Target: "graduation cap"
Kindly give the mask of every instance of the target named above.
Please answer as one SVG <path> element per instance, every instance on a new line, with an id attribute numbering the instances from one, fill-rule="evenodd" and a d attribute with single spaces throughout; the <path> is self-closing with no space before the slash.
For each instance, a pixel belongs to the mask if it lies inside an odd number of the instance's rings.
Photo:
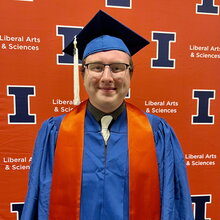
<path id="1" fill-rule="evenodd" d="M 76 37 L 79 59 L 83 59 L 90 54 L 102 51 L 112 50 L 116 49 L 117 50 L 121 50 L 127 53 L 132 56 L 149 43 L 148 41 L 124 25 L 103 11 L 101 9 L 90 21 L 82 30 Z M 74 52 L 74 39 L 64 50 L 64 52 L 72 56 L 73 56 Z"/>
<path id="2" fill-rule="evenodd" d="M 82 60 L 83 59 L 92 54 L 103 51 L 115 50 L 119 50 L 124 52 L 132 56 L 138 52 L 141 49 L 146 46 L 149 42 L 138 34 L 121 23 L 103 11 L 101 9 L 89 22 L 82 30 L 78 35 L 74 37 L 73 41 L 63 50 L 65 53 L 70 55 L 74 57 L 74 104 L 76 105 L 80 104 L 79 95 L 79 87 L 78 64 L 78 58 Z"/>

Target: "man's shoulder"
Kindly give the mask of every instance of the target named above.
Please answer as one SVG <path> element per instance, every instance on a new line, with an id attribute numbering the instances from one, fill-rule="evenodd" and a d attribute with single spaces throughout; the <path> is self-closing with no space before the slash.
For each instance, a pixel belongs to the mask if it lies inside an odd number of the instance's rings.
<path id="1" fill-rule="evenodd" d="M 166 124 L 166 121 L 162 118 L 158 116 L 148 113 L 145 113 L 144 111 L 144 113 L 147 117 L 150 123 L 153 130 L 153 131 L 157 131 L 158 130 L 160 125 L 162 124 Z"/>
<path id="2" fill-rule="evenodd" d="M 57 131 L 58 130 L 59 130 L 60 125 L 62 121 L 65 116 L 65 114 L 61 115 L 55 117 L 51 117 L 43 122 L 42 127 L 52 127 L 50 126 L 54 127 L 55 126 Z"/>
<path id="3" fill-rule="evenodd" d="M 162 121 L 166 121 L 164 119 L 158 116 L 153 114 L 147 113 L 144 112 L 145 116 L 146 115 L 150 122 L 155 122 L 160 123 Z"/>
<path id="4" fill-rule="evenodd" d="M 164 128 L 162 127 L 165 125 L 167 125 L 166 121 L 162 118 L 158 116 L 148 113 L 145 112 L 136 106 L 130 103 L 126 102 L 127 106 L 128 107 L 132 107 L 130 108 L 135 109 L 142 112 L 148 119 L 150 123 L 154 133 L 158 131 L 158 129 Z"/>
<path id="5" fill-rule="evenodd" d="M 62 115 L 61 115 L 53 118 L 54 122 L 59 129 L 61 122 L 63 119 L 65 115 L 66 114 Z"/>

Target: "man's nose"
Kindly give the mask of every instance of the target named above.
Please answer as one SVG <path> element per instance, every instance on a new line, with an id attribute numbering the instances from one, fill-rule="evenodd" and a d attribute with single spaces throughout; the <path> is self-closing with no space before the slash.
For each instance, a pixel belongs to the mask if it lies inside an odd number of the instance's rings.
<path id="1" fill-rule="evenodd" d="M 102 80 L 114 81 L 113 80 L 112 73 L 109 66 L 105 66 L 102 76 Z"/>

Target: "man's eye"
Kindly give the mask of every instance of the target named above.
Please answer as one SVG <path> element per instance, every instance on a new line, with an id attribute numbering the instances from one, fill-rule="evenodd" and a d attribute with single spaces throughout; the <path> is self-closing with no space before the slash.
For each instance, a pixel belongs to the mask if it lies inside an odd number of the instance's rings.
<path id="1" fill-rule="evenodd" d="M 98 65 L 96 64 L 91 66 L 91 70 L 97 72 L 101 72 L 103 69 L 102 65 Z"/>
<path id="2" fill-rule="evenodd" d="M 123 71 L 123 66 L 121 65 L 112 65 L 111 67 L 111 71 L 115 73 Z"/>

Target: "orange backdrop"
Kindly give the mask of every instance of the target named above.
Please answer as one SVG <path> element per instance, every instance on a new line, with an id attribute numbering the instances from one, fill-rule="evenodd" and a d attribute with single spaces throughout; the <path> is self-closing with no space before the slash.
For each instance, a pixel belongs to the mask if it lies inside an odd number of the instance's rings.
<path id="1" fill-rule="evenodd" d="M 151 41 L 150 45 L 134 56 L 135 70 L 128 99 L 143 110 L 163 117 L 171 124 L 180 140 L 185 155 L 192 197 L 195 220 L 220 220 L 220 189 L 219 185 L 220 179 L 220 150 L 217 136 L 219 135 L 220 125 L 219 114 L 220 100 L 218 96 L 220 77 L 219 71 L 220 59 L 219 0 L 170 1 L 116 0 L 98 0 L 94 1 L 84 0 L 68 0 L 64 1 L 54 0 L 39 1 L 35 0 L 2 0 L 0 10 L 0 70 L 1 74 L 0 93 L 0 213 L 0 219 L 7 220 L 19 219 L 26 193 L 29 168 L 36 134 L 42 122 L 51 116 L 56 116 L 70 111 L 72 107 L 73 89 L 72 61 L 69 56 L 62 54 L 62 49 L 70 41 L 73 34 L 77 34 L 100 8 Z M 86 100 L 86 94 L 81 83 L 81 98 Z"/>

